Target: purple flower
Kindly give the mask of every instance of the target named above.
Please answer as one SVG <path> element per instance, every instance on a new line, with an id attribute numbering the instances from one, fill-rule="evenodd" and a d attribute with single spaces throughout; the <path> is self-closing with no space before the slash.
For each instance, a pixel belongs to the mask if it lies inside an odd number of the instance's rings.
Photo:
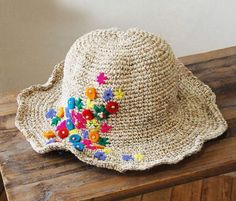
<path id="1" fill-rule="evenodd" d="M 86 130 L 82 130 L 82 134 L 84 139 L 88 139 L 88 131 Z"/>
<path id="2" fill-rule="evenodd" d="M 99 160 L 103 160 L 103 162 L 106 158 L 106 157 L 105 153 L 101 151 L 97 151 L 94 155 L 94 157 L 98 159 Z"/>
<path id="3" fill-rule="evenodd" d="M 50 144 L 55 142 L 57 141 L 53 138 L 50 138 L 46 143 L 46 144 Z"/>
<path id="4" fill-rule="evenodd" d="M 70 110 L 67 106 L 65 109 L 66 117 L 70 119 L 71 119 L 71 115 Z"/>
<path id="5" fill-rule="evenodd" d="M 132 156 L 133 155 L 129 155 L 126 154 L 122 155 L 122 159 L 126 161 L 134 160 Z"/>
<path id="6" fill-rule="evenodd" d="M 103 98 L 106 102 L 110 101 L 113 97 L 114 96 L 111 88 L 106 90 L 105 90 L 103 94 Z"/>
<path id="7" fill-rule="evenodd" d="M 51 119 L 56 116 L 56 111 L 54 109 L 50 109 L 46 112 L 45 116 L 47 119 L 51 118 Z"/>

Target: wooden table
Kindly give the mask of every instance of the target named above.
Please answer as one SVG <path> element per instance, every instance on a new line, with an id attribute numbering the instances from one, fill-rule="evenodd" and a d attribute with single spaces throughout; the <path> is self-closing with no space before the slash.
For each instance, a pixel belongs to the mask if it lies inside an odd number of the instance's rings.
<path id="1" fill-rule="evenodd" d="M 56 201 L 67 200 L 112 200 L 135 195 L 195 180 L 236 170 L 236 47 L 180 58 L 194 73 L 199 78 L 212 87 L 213 91 L 217 94 L 217 103 L 221 110 L 229 125 L 228 131 L 219 138 L 206 143 L 202 151 L 194 155 L 175 165 L 164 165 L 142 172 L 129 172 L 122 174 L 110 170 L 102 169 L 84 164 L 75 158 L 72 154 L 64 152 L 54 152 L 43 155 L 40 155 L 34 152 L 28 143 L 14 125 L 14 119 L 16 111 L 16 103 L 15 99 L 16 95 L 10 95 L 0 98 L 0 154 L 1 172 L 9 201 L 15 200 L 19 201 L 58 200 Z"/>

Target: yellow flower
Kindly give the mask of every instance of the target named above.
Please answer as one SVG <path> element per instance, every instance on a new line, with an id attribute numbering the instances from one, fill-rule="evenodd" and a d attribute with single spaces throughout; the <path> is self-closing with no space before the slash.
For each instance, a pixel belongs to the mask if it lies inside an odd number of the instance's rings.
<path id="1" fill-rule="evenodd" d="M 92 119 L 94 120 L 87 121 L 87 127 L 91 129 L 98 130 L 100 129 L 100 125 L 96 119 Z"/>
<path id="2" fill-rule="evenodd" d="M 59 107 L 58 110 L 57 115 L 59 118 L 63 118 L 64 116 L 64 107 Z"/>
<path id="3" fill-rule="evenodd" d="M 93 109 L 94 105 L 94 101 L 92 101 L 89 99 L 87 99 L 86 105 L 86 109 Z"/>
<path id="4" fill-rule="evenodd" d="M 144 156 L 143 154 L 135 154 L 134 157 L 137 161 L 139 161 L 143 160 Z"/>
<path id="5" fill-rule="evenodd" d="M 116 100 L 117 99 L 122 99 L 124 96 L 124 92 L 120 89 L 119 89 L 114 92 Z"/>
<path id="6" fill-rule="evenodd" d="M 109 154 L 111 151 L 111 149 L 109 148 L 104 148 L 103 151 L 104 153 Z"/>
<path id="7" fill-rule="evenodd" d="M 77 129 L 72 129 L 74 130 L 70 130 L 69 133 L 70 134 L 78 134 L 79 132 L 79 130 Z"/>

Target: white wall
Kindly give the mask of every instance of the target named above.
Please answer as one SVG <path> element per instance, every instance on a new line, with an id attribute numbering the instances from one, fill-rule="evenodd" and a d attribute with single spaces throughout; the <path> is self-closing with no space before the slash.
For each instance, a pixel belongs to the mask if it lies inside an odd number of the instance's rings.
<path id="1" fill-rule="evenodd" d="M 65 54 L 70 46 L 76 38 L 87 32 L 97 28 L 106 28 L 115 26 L 125 29 L 131 27 L 137 27 L 151 32 L 158 33 L 166 39 L 171 44 L 173 49 L 177 56 L 187 55 L 236 45 L 236 0 L 174 0 L 170 1 L 164 0 L 50 0 L 22 0 L 18 1 L 14 0 L 0 0 L 0 93 L 5 93 L 9 91 L 16 91 L 35 83 L 42 83 L 47 80 L 54 64 L 64 59 Z"/>

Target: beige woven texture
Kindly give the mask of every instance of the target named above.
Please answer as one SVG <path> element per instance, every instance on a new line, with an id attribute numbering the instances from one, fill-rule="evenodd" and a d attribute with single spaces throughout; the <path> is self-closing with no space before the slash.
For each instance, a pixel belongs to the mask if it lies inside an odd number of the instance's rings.
<path id="1" fill-rule="evenodd" d="M 122 172 L 128 170 L 143 170 L 161 164 L 177 163 L 185 157 L 199 151 L 205 141 L 215 138 L 223 133 L 227 128 L 227 124 L 215 103 L 215 96 L 209 87 L 196 78 L 181 62 L 176 59 L 169 45 L 158 36 L 136 29 L 131 29 L 124 31 L 117 29 L 106 29 L 93 31 L 79 38 L 71 47 L 64 61 L 57 65 L 47 83 L 43 85 L 36 85 L 22 91 L 17 98 L 19 106 L 16 119 L 16 125 L 30 143 L 35 151 L 43 153 L 53 150 L 69 150 L 82 161 L 97 166 L 116 170 Z M 98 92 L 97 102 L 101 101 L 102 92 L 109 88 L 116 89 L 121 88 L 125 94 L 124 99 L 119 102 L 119 112 L 108 119 L 108 124 L 113 126 L 111 132 L 101 136 L 109 138 L 111 151 L 104 162 L 93 157 L 94 151 L 86 150 L 82 152 L 75 150 L 68 141 L 46 145 L 46 139 L 42 136 L 43 131 L 54 129 L 45 117 L 45 113 L 48 109 L 66 105 L 68 98 L 73 97 L 81 97 L 85 101 L 85 89 L 90 86 L 94 86 Z M 122 154 L 143 154 L 143 160 L 123 161 Z M 96 76 L 103 71 L 108 77 L 106 84 L 99 86 L 96 82 Z"/>

